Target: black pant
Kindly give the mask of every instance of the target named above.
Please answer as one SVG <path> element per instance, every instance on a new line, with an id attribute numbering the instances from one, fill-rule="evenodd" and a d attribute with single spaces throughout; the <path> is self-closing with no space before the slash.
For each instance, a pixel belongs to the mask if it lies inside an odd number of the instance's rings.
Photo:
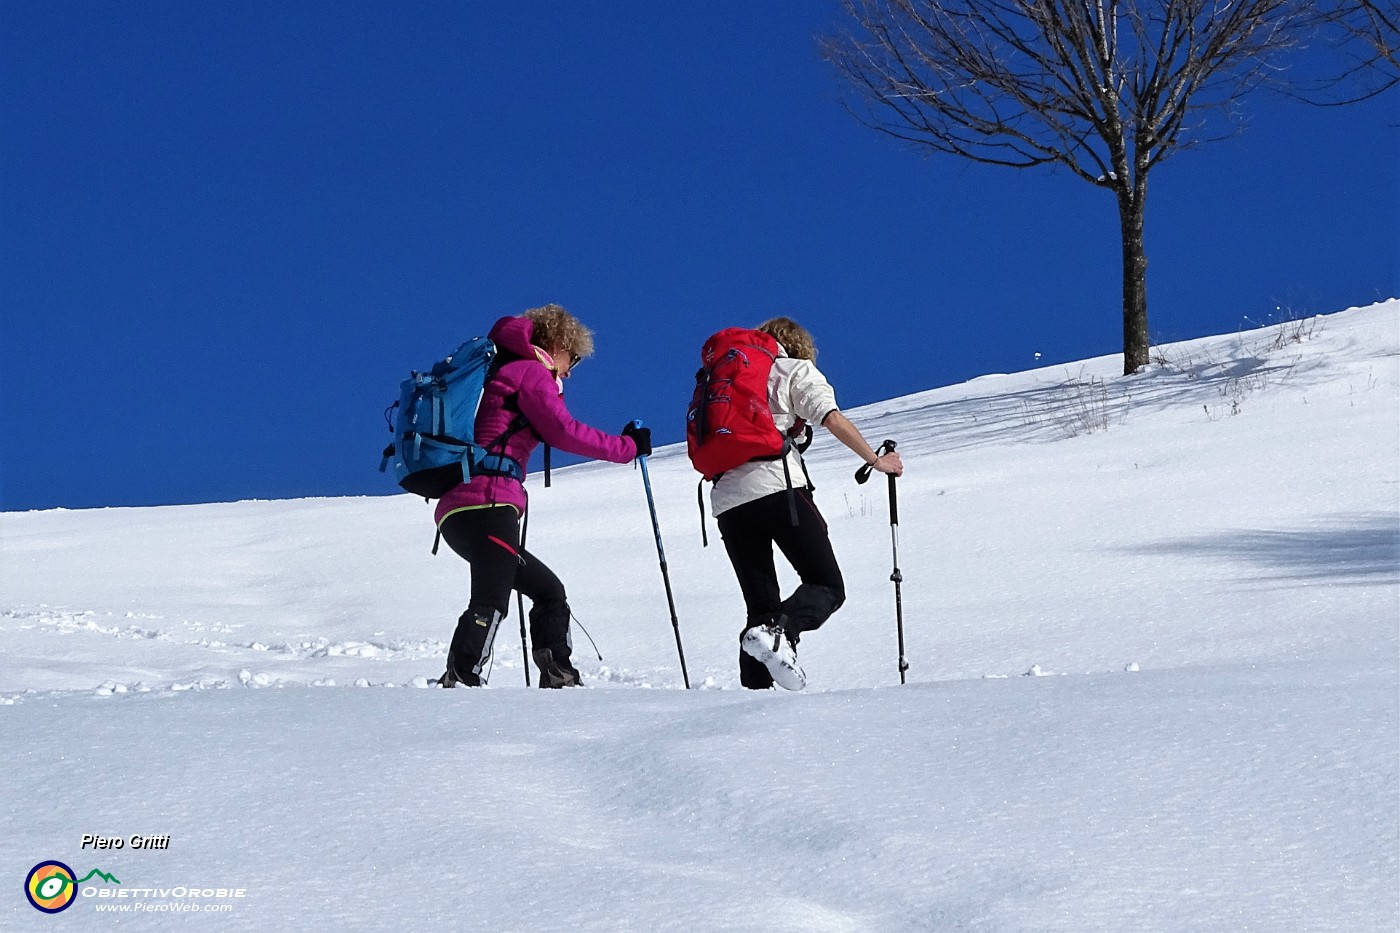
<path id="1" fill-rule="evenodd" d="M 798 488 L 790 493 L 796 497 L 797 524 L 793 523 L 787 492 L 778 492 L 728 510 L 717 517 L 717 523 L 747 606 L 746 628 L 785 616 L 783 624 L 795 643 L 800 633 L 817 629 L 844 603 L 844 585 L 825 523 L 808 489 Z M 743 686 L 764 690 L 772 685 L 772 679 L 763 665 L 740 650 L 740 679 Z M 775 544 L 800 577 L 801 583 L 788 599 L 782 599 L 773 554 Z"/>
<path id="2" fill-rule="evenodd" d="M 549 649 L 555 663 L 571 670 L 570 612 L 563 583 L 544 563 L 519 545 L 520 522 L 515 510 L 507 505 L 460 511 L 447 517 L 440 526 L 442 537 L 452 550 L 471 564 L 471 591 L 468 609 L 461 617 L 452 642 L 452 652 L 458 671 L 480 674 L 489 660 L 498 621 L 507 614 L 512 589 L 531 599 L 530 634 L 538 661 L 540 649 Z"/>

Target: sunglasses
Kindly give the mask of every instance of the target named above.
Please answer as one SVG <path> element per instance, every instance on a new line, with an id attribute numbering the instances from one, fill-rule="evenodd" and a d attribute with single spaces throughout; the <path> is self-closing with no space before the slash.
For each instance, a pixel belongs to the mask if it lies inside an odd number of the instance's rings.
<path id="1" fill-rule="evenodd" d="M 570 351 L 570 369 L 574 368 L 581 362 L 582 358 L 579 354 Z"/>

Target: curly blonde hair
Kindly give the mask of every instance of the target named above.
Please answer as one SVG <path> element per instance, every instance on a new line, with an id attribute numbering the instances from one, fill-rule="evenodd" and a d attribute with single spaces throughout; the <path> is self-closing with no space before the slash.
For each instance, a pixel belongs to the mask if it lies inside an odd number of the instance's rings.
<path id="1" fill-rule="evenodd" d="M 775 317 L 763 322 L 756 329 L 774 337 L 787 352 L 789 356 L 814 362 L 817 355 L 814 339 L 809 331 L 788 317 Z"/>
<path id="2" fill-rule="evenodd" d="M 594 351 L 592 332 L 575 317 L 559 305 L 551 303 L 525 311 L 521 316 L 531 320 L 533 324 L 532 342 L 548 352 L 569 351 L 583 358 L 591 356 Z"/>

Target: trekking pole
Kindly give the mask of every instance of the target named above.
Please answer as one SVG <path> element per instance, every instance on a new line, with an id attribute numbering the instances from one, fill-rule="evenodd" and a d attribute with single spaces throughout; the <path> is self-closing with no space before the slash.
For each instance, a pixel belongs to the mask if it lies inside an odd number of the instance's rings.
<path id="1" fill-rule="evenodd" d="M 901 684 L 906 684 L 906 672 L 909 667 L 905 654 L 905 646 L 902 613 L 902 573 L 899 568 L 898 549 L 898 511 L 896 477 L 892 472 L 888 477 L 888 486 L 893 559 L 893 571 L 890 578 L 895 586 L 898 650 L 899 654 L 898 663 Z M 857 482 L 862 484 L 868 480 L 873 468 L 873 464 L 866 464 L 858 470 L 855 477 Z M 896 449 L 896 441 L 887 439 L 875 451 L 877 458 Z"/>
<path id="2" fill-rule="evenodd" d="M 523 593 L 517 589 L 517 604 L 519 619 L 525 684 L 527 688 L 531 686 L 530 669 L 530 660 L 526 640 L 526 621 L 523 603 Z M 528 510 L 522 525 L 520 541 L 520 550 L 524 553 L 526 542 L 526 536 L 528 532 Z"/>
<path id="3" fill-rule="evenodd" d="M 637 461 L 640 465 L 658 552 L 660 567 L 663 579 L 682 672 L 685 689 L 690 690 L 690 684 L 686 667 L 678 621 L 664 550 L 649 474 L 646 456 L 638 456 Z M 638 428 L 644 426 L 640 420 L 635 420 L 631 423 Z"/>

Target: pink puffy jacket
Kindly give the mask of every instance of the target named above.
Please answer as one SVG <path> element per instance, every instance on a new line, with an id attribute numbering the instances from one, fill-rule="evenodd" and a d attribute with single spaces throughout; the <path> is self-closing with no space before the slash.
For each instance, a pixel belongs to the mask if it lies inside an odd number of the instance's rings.
<path id="1" fill-rule="evenodd" d="M 532 344 L 533 322 L 523 317 L 505 317 L 497 321 L 488 334 L 506 361 L 486 384 L 475 422 L 475 440 L 493 452 L 503 452 L 528 471 L 528 460 L 541 439 L 554 448 L 583 456 L 624 464 L 636 457 L 636 446 L 630 437 L 611 435 L 575 420 L 565 406 L 550 356 Z M 439 523 L 449 514 L 460 509 L 498 504 L 511 505 L 523 516 L 527 504 L 522 482 L 502 476 L 478 476 L 446 493 L 439 501 L 434 520 Z M 510 435 L 502 448 L 496 441 L 508 430 L 518 411 L 529 423 Z"/>

